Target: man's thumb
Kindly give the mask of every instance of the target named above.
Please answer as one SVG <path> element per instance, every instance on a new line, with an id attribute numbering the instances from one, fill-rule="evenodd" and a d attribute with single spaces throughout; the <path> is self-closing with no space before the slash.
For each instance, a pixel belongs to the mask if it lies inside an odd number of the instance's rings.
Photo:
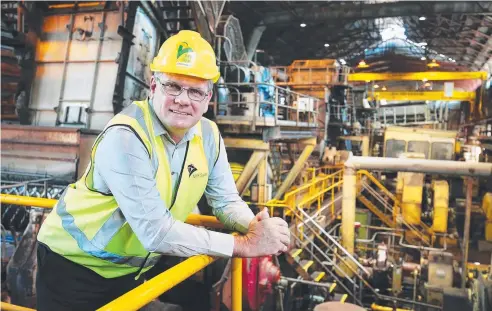
<path id="1" fill-rule="evenodd" d="M 264 207 L 264 209 L 256 215 L 256 219 L 259 221 L 270 218 L 267 207 Z"/>

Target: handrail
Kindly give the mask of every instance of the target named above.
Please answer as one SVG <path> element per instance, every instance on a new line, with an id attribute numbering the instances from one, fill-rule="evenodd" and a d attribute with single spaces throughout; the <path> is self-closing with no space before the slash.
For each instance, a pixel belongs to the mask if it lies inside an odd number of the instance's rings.
<path id="1" fill-rule="evenodd" d="M 215 261 L 218 258 L 205 255 L 198 255 L 189 258 L 153 278 L 97 310 L 109 311 L 110 310 L 137 310 L 149 303 L 154 299 L 181 282 Z M 231 276 L 233 285 L 232 290 L 232 311 L 242 311 L 242 258 L 232 258 L 232 272 Z M 0 198 L 0 202 L 4 204 L 9 204 L 29 206 L 34 206 L 44 208 L 52 208 L 58 200 L 41 198 L 1 194 Z M 225 227 L 216 217 L 194 214 L 187 216 L 186 222 L 193 225 L 204 226 L 222 229 Z M 34 310 L 12 305 L 2 302 L 2 310 L 25 311 L 36 311 Z M 5 309 L 4 304 L 7 308 L 12 307 L 12 309 Z"/>
<path id="2" fill-rule="evenodd" d="M 359 169 L 358 174 L 363 175 L 367 177 L 382 191 L 395 202 L 395 205 L 401 207 L 401 203 L 396 196 L 392 194 L 389 190 L 376 179 L 371 173 L 366 170 L 360 170 Z M 426 231 L 430 234 L 434 234 L 431 228 L 424 223 L 422 222 L 421 221 L 420 226 Z"/>
<path id="3" fill-rule="evenodd" d="M 5 302 L 2 301 L 0 305 L 0 309 L 4 311 L 36 311 L 35 309 L 24 307 L 12 304 Z"/>
<path id="4" fill-rule="evenodd" d="M 31 197 L 14 195 L 6 194 L 0 194 L 0 203 L 5 204 L 19 205 L 26 206 L 32 206 L 40 208 L 47 208 L 49 209 L 54 207 L 58 200 L 54 199 Z M 197 226 L 202 226 L 209 227 L 217 229 L 224 229 L 224 225 L 214 216 L 201 215 L 197 214 L 190 214 L 185 221 L 186 223 Z"/>
<path id="5" fill-rule="evenodd" d="M 137 310 L 149 303 L 154 299 L 202 269 L 214 262 L 217 258 L 205 255 L 199 255 L 191 257 L 169 269 L 123 295 L 98 309 L 96 311 L 104 311 Z M 239 298 L 236 292 L 237 288 L 233 287 L 233 300 Z M 241 310 L 237 305 L 237 301 L 233 301 L 233 306 L 237 307 L 232 310 Z M 233 258 L 233 261 L 241 260 L 241 258 Z M 233 272 L 234 276 L 238 273 Z M 238 290 L 242 290 L 240 286 Z M 233 280 L 233 282 L 238 282 Z"/>
<path id="6" fill-rule="evenodd" d="M 324 244 L 330 248 L 327 243 L 324 239 L 320 238 L 320 234 L 326 237 L 346 256 L 344 257 L 339 253 L 334 253 L 335 255 L 341 262 L 346 263 L 347 259 L 353 261 L 356 266 L 367 275 L 369 275 L 365 267 L 359 262 L 336 241 L 333 236 L 329 235 L 315 220 L 311 220 L 314 226 L 321 233 L 318 233 L 309 226 L 306 226 L 313 231 L 315 236 L 321 239 L 320 240 L 325 242 Z M 358 273 L 350 265 L 346 265 L 363 284 L 378 298 L 382 300 L 389 301 L 394 301 L 430 308 L 442 310 L 442 307 L 416 301 L 413 301 L 397 297 L 393 297 L 384 295 L 379 293 L 365 280 L 363 276 Z M 308 237 L 307 238 L 311 244 L 312 243 L 314 248 L 318 249 L 319 251 L 319 247 Z M 297 212 L 307 215 L 305 211 L 301 208 L 297 208 Z M 306 237 L 307 235 L 305 232 L 304 234 Z M 299 238 L 295 236 L 296 239 L 300 239 Z M 357 299 L 355 296 L 354 298 L 356 301 Z M 293 214 L 297 214 L 295 211 Z M 353 293 L 350 294 L 354 295 Z"/>

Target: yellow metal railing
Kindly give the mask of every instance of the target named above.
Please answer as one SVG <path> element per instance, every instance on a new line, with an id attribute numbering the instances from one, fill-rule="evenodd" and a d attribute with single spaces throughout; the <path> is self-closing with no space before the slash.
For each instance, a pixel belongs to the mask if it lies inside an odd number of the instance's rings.
<path id="1" fill-rule="evenodd" d="M 401 203 L 399 199 L 374 177 L 371 173 L 366 170 L 358 170 L 357 175 L 358 181 L 360 181 L 364 178 L 368 180 L 374 184 L 383 194 L 394 203 L 389 205 L 394 207 L 392 208 L 386 208 L 382 211 L 380 211 L 381 215 L 377 212 L 374 213 L 381 218 L 381 220 L 391 227 L 396 227 L 398 219 L 405 225 L 409 228 L 411 232 L 426 244 L 430 245 L 431 241 L 435 240 L 435 235 L 432 229 L 427 225 L 421 221 L 418 226 L 413 225 L 406 222 L 403 219 L 399 214 L 401 211 Z M 361 195 L 358 197 L 365 206 L 372 210 L 376 207 L 367 200 Z M 429 234 L 430 236 L 430 240 L 424 235 Z M 386 211 L 390 212 L 392 214 L 387 216 Z M 392 215 L 392 221 L 387 218 Z M 362 186 L 360 182 L 358 182 L 358 187 Z M 391 221 L 391 224 L 388 224 L 388 221 Z M 361 193 L 360 188 L 358 193 Z"/>
<path id="2" fill-rule="evenodd" d="M 2 301 L 0 305 L 0 310 L 5 311 L 37 311 L 34 309 L 28 308 L 8 303 Z"/>
<path id="3" fill-rule="evenodd" d="M 191 257 L 149 280 L 127 293 L 98 309 L 106 311 L 113 310 L 137 310 L 144 306 L 167 291 L 210 264 L 216 260 L 215 256 L 199 255 Z M 231 274 L 232 288 L 232 296 L 231 300 L 232 306 L 232 311 L 242 311 L 242 258 L 232 258 L 232 270 Z M 1 194 L 0 201 L 3 204 L 9 204 L 47 208 L 52 208 L 58 200 L 50 199 Z M 194 225 L 223 229 L 224 227 L 216 217 L 192 214 L 186 219 L 186 223 Z M 2 302 L 1 310 L 24 311 L 35 311 L 35 310 Z"/>
<path id="4" fill-rule="evenodd" d="M 274 199 L 262 204 L 257 205 L 265 206 L 270 208 L 270 214 L 274 215 L 275 208 L 283 208 L 285 212 L 283 216 L 288 216 L 291 214 L 291 210 L 300 204 L 304 207 L 310 207 L 317 200 L 319 210 L 327 192 L 331 191 L 332 205 L 335 194 L 335 190 L 340 191 L 342 186 L 343 170 L 343 166 L 324 166 L 326 167 L 314 168 L 308 168 L 309 176 L 309 179 L 305 181 L 303 185 L 285 193 L 283 199 L 278 200 Z M 327 175 L 325 174 L 336 169 L 340 169 L 332 173 Z M 334 214 L 334 210 L 332 207 L 332 217 Z"/>

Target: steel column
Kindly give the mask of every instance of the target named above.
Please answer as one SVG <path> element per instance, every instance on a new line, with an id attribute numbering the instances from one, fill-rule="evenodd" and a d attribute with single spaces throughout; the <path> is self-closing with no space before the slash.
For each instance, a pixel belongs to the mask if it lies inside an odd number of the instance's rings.
<path id="1" fill-rule="evenodd" d="M 472 200 L 473 180 L 470 176 L 466 180 L 467 185 L 466 186 L 466 202 L 465 209 L 466 207 L 465 216 L 464 230 L 463 243 L 463 253 L 462 272 L 461 287 L 464 288 L 466 287 L 467 266 L 468 260 L 469 247 L 470 229 L 471 216 Z"/>

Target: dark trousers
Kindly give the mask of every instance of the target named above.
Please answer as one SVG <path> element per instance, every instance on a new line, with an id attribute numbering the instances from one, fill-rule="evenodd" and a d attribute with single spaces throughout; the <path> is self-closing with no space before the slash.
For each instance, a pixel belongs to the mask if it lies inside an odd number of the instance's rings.
<path id="1" fill-rule="evenodd" d="M 89 269 L 72 262 L 52 251 L 46 246 L 39 242 L 37 253 L 38 267 L 36 279 L 37 302 L 36 311 L 56 311 L 60 310 L 81 311 L 90 311 L 95 310 L 134 288 L 143 282 L 143 276 L 139 280 L 135 280 L 135 274 L 131 274 L 126 276 L 108 279 L 101 276 Z"/>
<path id="2" fill-rule="evenodd" d="M 143 283 L 145 277 L 149 279 L 166 270 L 178 263 L 178 258 L 170 257 L 165 260 L 161 260 L 151 269 L 137 281 L 135 273 L 122 277 L 107 279 L 87 268 L 71 261 L 52 251 L 45 244 L 38 243 L 37 257 L 38 267 L 36 279 L 37 301 L 37 311 L 56 311 L 60 310 L 81 311 L 92 311 L 97 309 Z M 210 310 L 209 288 L 200 282 L 188 279 L 159 297 L 161 301 L 182 306 L 184 311 L 195 311 Z"/>

